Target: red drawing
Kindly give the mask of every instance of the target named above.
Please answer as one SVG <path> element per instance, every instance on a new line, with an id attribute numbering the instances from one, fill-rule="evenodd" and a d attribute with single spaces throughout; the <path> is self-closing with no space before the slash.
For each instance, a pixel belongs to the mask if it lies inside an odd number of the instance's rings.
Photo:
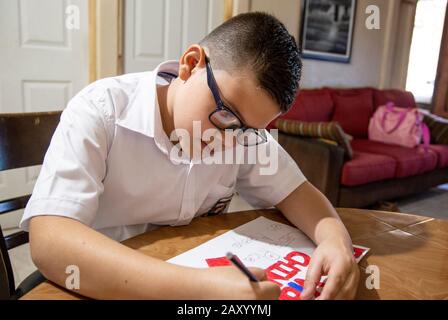
<path id="1" fill-rule="evenodd" d="M 310 261 L 310 256 L 304 253 L 296 251 L 292 251 L 281 260 L 275 263 L 266 269 L 267 277 L 269 280 L 281 286 L 282 288 L 279 300 L 299 300 L 304 287 L 304 279 L 297 277 L 300 272 L 306 270 Z M 316 290 L 315 296 L 317 297 L 320 293 Z M 323 286 L 323 282 L 318 285 Z"/>
<path id="2" fill-rule="evenodd" d="M 302 291 L 303 291 L 304 287 L 304 279 L 299 278 L 295 278 L 295 279 L 282 288 L 281 293 L 279 297 L 279 300 L 300 300 Z M 316 290 L 314 293 L 314 297 L 317 298 L 320 294 L 325 283 L 323 282 L 318 282 L 320 283 L 316 286 Z"/>
<path id="3" fill-rule="evenodd" d="M 360 257 L 367 249 L 355 247 L 353 247 L 354 252 L 354 256 L 356 259 Z"/>
<path id="4" fill-rule="evenodd" d="M 304 253 L 296 251 L 292 251 L 283 258 L 279 260 L 265 269 L 267 277 L 267 279 L 277 284 L 281 287 L 281 292 L 279 300 L 300 300 L 300 295 L 304 288 L 304 278 L 311 259 L 310 256 Z M 209 267 L 224 266 L 232 265 L 230 261 L 225 256 L 223 257 L 205 259 Z M 354 255 L 356 259 L 362 256 L 367 249 L 354 247 Z M 317 285 L 314 295 L 315 297 L 319 296 L 325 284 L 325 282 L 320 281 Z"/>
<path id="5" fill-rule="evenodd" d="M 292 251 L 281 260 L 278 261 L 266 269 L 268 279 L 282 286 L 285 281 L 289 280 L 294 277 L 297 273 L 309 265 L 310 258 L 307 254 L 295 251 Z"/>
<path id="6" fill-rule="evenodd" d="M 224 266 L 228 266 L 233 264 L 224 256 L 224 257 L 211 258 L 207 259 L 206 260 L 207 263 L 209 267 Z"/>

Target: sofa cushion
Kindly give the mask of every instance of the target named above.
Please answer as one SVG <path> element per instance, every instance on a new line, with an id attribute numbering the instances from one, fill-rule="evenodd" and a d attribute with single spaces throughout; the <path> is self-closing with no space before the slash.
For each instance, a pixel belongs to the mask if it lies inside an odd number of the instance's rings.
<path id="1" fill-rule="evenodd" d="M 325 87 L 322 89 L 329 91 L 332 95 L 336 94 L 342 96 L 349 96 L 356 95 L 367 92 L 371 92 L 372 93 L 372 97 L 373 99 L 373 94 L 374 88 L 370 87 L 365 87 L 345 88 L 339 88 Z"/>
<path id="2" fill-rule="evenodd" d="M 335 142 L 343 148 L 347 157 L 352 158 L 353 154 L 352 149 L 350 143 L 351 138 L 345 133 L 337 122 L 306 122 L 293 120 L 277 119 L 275 125 L 279 130 L 285 133 L 299 136 L 330 140 Z"/>
<path id="3" fill-rule="evenodd" d="M 305 90 L 300 90 L 295 100 L 293 105 L 289 111 L 279 118 L 290 120 L 296 120 L 310 122 L 325 122 L 330 121 L 333 108 L 333 102 L 330 93 L 326 90 L 321 89 L 309 90 L 303 89 Z"/>
<path id="4" fill-rule="evenodd" d="M 352 95 L 344 95 L 334 94 L 332 95 L 334 103 L 334 111 L 332 121 L 336 121 L 340 123 L 345 132 L 357 138 L 363 138 L 367 137 L 370 118 L 373 112 L 372 95 L 372 90 L 365 90 L 360 93 Z"/>
<path id="5" fill-rule="evenodd" d="M 394 158 L 397 162 L 396 177 L 406 177 L 421 174 L 432 170 L 436 168 L 438 159 L 437 155 L 433 150 L 429 149 L 426 153 L 422 147 L 414 148 L 410 148 L 387 144 L 375 141 L 371 141 L 366 139 L 354 139 L 351 143 L 354 151 L 365 152 L 384 155 Z"/>
<path id="6" fill-rule="evenodd" d="M 276 128 L 275 123 L 277 119 L 294 120 L 308 122 L 326 122 L 330 121 L 333 110 L 333 102 L 329 90 L 325 89 L 302 89 L 298 93 L 294 102 L 289 111 L 275 119 L 267 126 L 267 129 Z"/>
<path id="7" fill-rule="evenodd" d="M 432 144 L 428 147 L 437 154 L 438 158 L 437 167 L 439 168 L 443 168 L 448 167 L 448 145 L 436 144 Z"/>
<path id="8" fill-rule="evenodd" d="M 392 89 L 385 90 L 373 90 L 373 97 L 374 109 L 378 108 L 378 106 L 386 105 L 389 102 L 393 102 L 397 106 L 407 108 L 416 108 L 417 106 L 414 97 L 412 93 L 407 91 Z"/>
<path id="9" fill-rule="evenodd" d="M 391 157 L 383 155 L 360 152 L 355 151 L 351 160 L 345 162 L 342 169 L 341 180 L 341 184 L 347 186 L 353 186 L 394 178 L 397 164 L 395 160 Z"/>

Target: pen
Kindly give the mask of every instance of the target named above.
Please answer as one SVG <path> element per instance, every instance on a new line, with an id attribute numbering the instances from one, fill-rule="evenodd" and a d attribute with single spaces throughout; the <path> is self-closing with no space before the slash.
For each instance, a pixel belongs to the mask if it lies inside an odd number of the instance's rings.
<path id="1" fill-rule="evenodd" d="M 226 255 L 227 258 L 240 270 L 251 280 L 249 281 L 257 282 L 259 281 L 255 275 L 245 266 L 237 256 L 230 252 L 229 251 Z"/>

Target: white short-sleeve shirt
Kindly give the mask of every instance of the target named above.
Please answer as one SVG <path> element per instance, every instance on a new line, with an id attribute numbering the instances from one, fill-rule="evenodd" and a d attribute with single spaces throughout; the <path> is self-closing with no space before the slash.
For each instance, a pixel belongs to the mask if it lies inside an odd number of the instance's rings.
<path id="1" fill-rule="evenodd" d="M 274 175 L 260 175 L 259 164 L 210 164 L 187 162 L 173 162 L 168 153 L 170 141 L 163 130 L 156 90 L 160 71 L 177 74 L 178 66 L 177 61 L 168 61 L 159 65 L 154 71 L 130 74 L 99 80 L 89 85 L 72 98 L 62 113 L 60 122 L 53 136 L 33 192 L 20 224 L 24 230 L 28 230 L 30 217 L 41 215 L 56 215 L 75 219 L 116 240 L 120 241 L 155 228 L 160 225 L 186 225 L 196 216 L 224 211 L 233 193 L 237 191 L 252 205 L 258 208 L 274 206 L 286 197 L 306 179 L 296 164 L 271 136 L 268 142 L 278 147 L 278 169 Z"/>

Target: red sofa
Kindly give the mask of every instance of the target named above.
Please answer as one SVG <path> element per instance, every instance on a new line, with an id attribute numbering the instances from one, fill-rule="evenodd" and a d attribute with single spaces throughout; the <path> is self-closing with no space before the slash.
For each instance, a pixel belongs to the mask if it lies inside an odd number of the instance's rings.
<path id="1" fill-rule="evenodd" d="M 401 107 L 417 107 L 412 93 L 398 90 L 380 90 L 372 88 L 359 88 L 347 89 L 323 88 L 311 90 L 301 90 L 291 110 L 279 118 L 309 122 L 319 122 L 338 121 L 345 133 L 352 135 L 351 146 L 353 150 L 353 157 L 348 160 L 341 147 L 333 145 L 314 139 L 300 137 L 279 132 L 279 142 L 295 160 L 309 180 L 325 194 L 335 206 L 356 207 L 365 207 L 379 201 L 398 197 L 422 191 L 433 186 L 448 182 L 448 145 L 431 144 L 427 153 L 421 148 L 407 148 L 368 140 L 368 126 L 370 118 L 377 107 L 391 101 Z"/>

